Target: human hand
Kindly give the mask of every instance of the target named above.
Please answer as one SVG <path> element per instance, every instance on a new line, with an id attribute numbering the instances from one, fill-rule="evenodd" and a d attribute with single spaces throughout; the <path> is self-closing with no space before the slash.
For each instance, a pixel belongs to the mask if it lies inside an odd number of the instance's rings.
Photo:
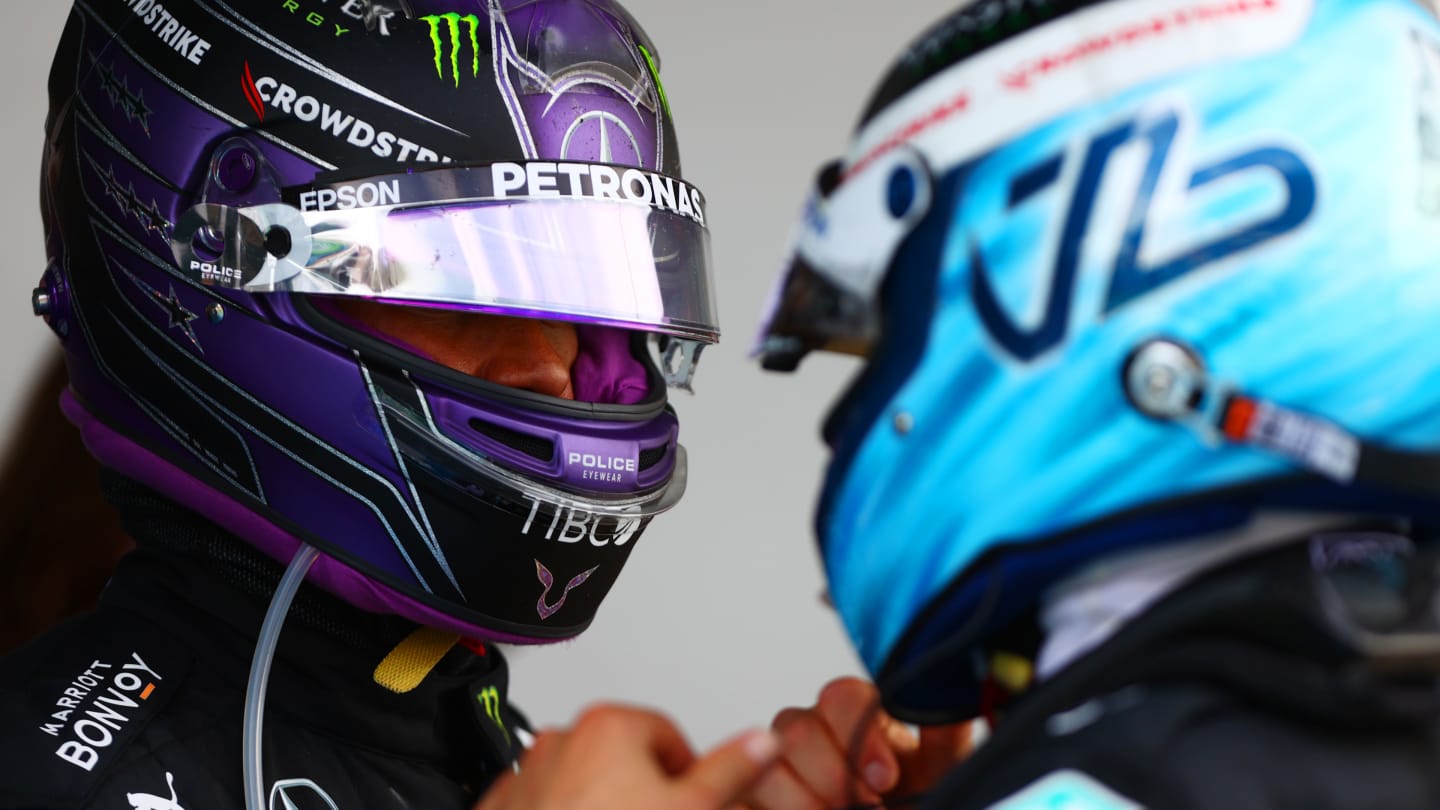
<path id="1" fill-rule="evenodd" d="M 778 740 L 770 731 L 758 730 L 743 734 L 697 758 L 671 721 L 658 713 L 637 708 L 609 705 L 586 710 L 570 729 L 543 731 L 521 759 L 519 771 L 505 775 L 488 791 L 474 810 L 721 810 L 732 805 L 778 757 Z"/>
<path id="2" fill-rule="evenodd" d="M 839 808 L 878 806 L 925 792 L 971 750 L 970 727 L 966 724 L 922 728 L 918 736 L 882 710 L 877 689 L 869 682 L 852 676 L 833 680 L 822 689 L 815 705 L 807 709 L 789 708 L 777 713 L 772 725 L 781 742 L 781 763 L 766 773 L 746 795 L 744 806 L 753 810 L 835 810 Z"/>

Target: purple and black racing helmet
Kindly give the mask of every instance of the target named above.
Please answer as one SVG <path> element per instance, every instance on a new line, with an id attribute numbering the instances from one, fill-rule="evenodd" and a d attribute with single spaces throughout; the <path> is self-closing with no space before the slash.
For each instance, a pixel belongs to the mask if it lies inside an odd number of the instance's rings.
<path id="1" fill-rule="evenodd" d="M 703 196 L 683 179 L 656 49 L 629 14 L 612 0 L 365 0 L 253 3 L 222 0 L 76 1 L 54 63 L 42 193 L 49 262 L 34 303 L 64 345 L 72 383 L 62 405 L 100 461 L 200 513 L 282 562 L 306 544 L 322 552 L 308 578 L 358 607 L 483 639 L 535 643 L 574 637 L 588 626 L 649 520 L 674 505 L 685 488 L 686 463 L 666 388 L 688 386 L 700 348 L 718 338 Z M 357 297 L 398 304 L 569 322 L 580 339 L 572 401 L 488 382 L 450 368 L 346 316 L 336 302 Z"/>

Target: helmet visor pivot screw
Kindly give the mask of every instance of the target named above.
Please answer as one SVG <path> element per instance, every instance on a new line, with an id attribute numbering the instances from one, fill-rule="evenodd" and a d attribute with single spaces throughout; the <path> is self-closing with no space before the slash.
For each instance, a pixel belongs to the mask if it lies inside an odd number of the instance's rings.
<path id="1" fill-rule="evenodd" d="M 1122 382 L 1127 398 L 1137 410 L 1149 417 L 1162 420 L 1174 420 L 1192 414 L 1201 403 L 1206 383 L 1206 368 L 1195 352 L 1179 342 L 1164 338 L 1146 340 L 1132 352 L 1125 365 L 1122 375 Z"/>

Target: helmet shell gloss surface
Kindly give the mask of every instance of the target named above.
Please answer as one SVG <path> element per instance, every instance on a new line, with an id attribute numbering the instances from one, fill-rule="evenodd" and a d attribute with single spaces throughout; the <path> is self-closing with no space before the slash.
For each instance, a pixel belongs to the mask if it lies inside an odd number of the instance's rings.
<path id="1" fill-rule="evenodd" d="M 362 179 L 453 164 L 600 164 L 679 178 L 680 163 L 654 46 L 624 8 L 608 0 L 356 0 L 342 3 L 106 2 L 76 1 L 52 67 L 42 198 L 50 265 L 41 284 L 53 301 L 46 318 L 64 345 L 72 383 L 64 407 L 100 460 L 209 517 L 282 561 L 303 542 L 322 550 L 311 579 L 360 607 L 475 636 L 521 643 L 571 638 L 587 627 L 646 525 L 684 493 L 685 457 L 663 378 L 645 348 L 644 325 L 620 341 L 621 362 L 643 394 L 616 401 L 569 401 L 485 382 L 451 370 L 336 314 L 315 296 L 287 290 L 251 294 L 230 283 L 220 236 L 194 228 L 190 266 L 176 262 L 172 241 L 191 208 L 219 211 L 282 203 L 313 184 L 351 178 L 360 202 L 373 193 Z M 534 318 L 552 315 L 543 308 L 458 302 L 449 307 Z M 573 313 L 559 313 L 580 331 L 602 328 Z M 263 248 L 285 254 L 271 231 Z M 702 276 L 693 295 L 707 302 Z"/>
<path id="2" fill-rule="evenodd" d="M 826 436 L 835 450 L 816 520 L 831 596 L 862 656 L 898 715 L 922 721 L 974 716 L 984 664 L 977 652 L 1017 619 L 1031 615 L 1048 586 L 1102 556 L 1236 526 L 1258 510 L 1296 508 L 1413 516 L 1433 513 L 1433 499 L 1356 478 L 1351 452 L 1364 442 L 1424 455 L 1440 448 L 1440 369 L 1424 350 L 1440 301 L 1440 147 L 1440 28 L 1427 8 L 1408 0 L 1123 1 L 1032 4 L 1033 26 L 985 44 L 975 21 L 1002 3 L 974 3 L 935 27 L 897 63 L 841 164 L 839 185 L 812 205 L 800 242 L 826 240 L 826 204 L 839 208 L 847 186 L 888 188 L 858 180 L 897 149 L 914 150 L 930 172 L 930 208 L 898 245 L 873 298 L 883 324 L 864 371 L 831 415 Z M 1136 349 L 1158 339 L 1175 344 L 1204 364 L 1204 379 L 1183 418 L 1157 419 L 1135 407 L 1125 374 Z M 1225 433 L 1232 393 L 1283 406 L 1280 430 L 1241 442 Z"/>

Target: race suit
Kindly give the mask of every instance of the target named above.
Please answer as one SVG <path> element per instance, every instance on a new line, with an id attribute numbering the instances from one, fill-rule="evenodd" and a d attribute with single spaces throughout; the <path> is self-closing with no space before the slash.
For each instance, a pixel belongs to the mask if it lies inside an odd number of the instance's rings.
<path id="1" fill-rule="evenodd" d="M 262 618 L 282 567 L 218 528 L 135 485 L 110 485 L 137 548 L 123 559 L 94 612 L 68 622 L 5 658 L 0 669 L 0 809 L 207 810 L 245 807 L 242 774 L 242 722 L 248 672 Z M 268 686 L 262 751 L 265 803 L 272 810 L 468 809 L 496 776 L 510 768 L 519 751 L 525 720 L 506 702 L 507 668 L 498 650 L 473 643 L 453 647 L 417 688 L 401 694 L 376 685 L 376 665 L 415 627 L 397 619 L 364 613 L 304 585 L 282 630 Z"/>
<path id="2" fill-rule="evenodd" d="M 1026 694 L 999 719 L 993 736 L 924 799 L 925 810 L 970 808 L 1100 810 L 1142 807 L 1163 810 L 1433 810 L 1440 807 L 1440 639 L 1437 633 L 1437 554 L 1369 534 L 1368 548 L 1318 552 L 1315 545 L 1290 548 L 1216 573 L 1162 601 L 1113 638 Z"/>

